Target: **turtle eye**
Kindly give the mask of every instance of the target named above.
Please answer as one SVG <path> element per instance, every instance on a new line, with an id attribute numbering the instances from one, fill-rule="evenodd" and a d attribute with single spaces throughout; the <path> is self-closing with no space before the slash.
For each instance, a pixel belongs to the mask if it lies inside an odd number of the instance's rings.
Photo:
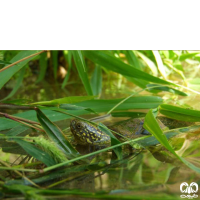
<path id="1" fill-rule="evenodd" d="M 76 125 L 79 130 L 81 128 L 81 124 L 79 123 Z"/>

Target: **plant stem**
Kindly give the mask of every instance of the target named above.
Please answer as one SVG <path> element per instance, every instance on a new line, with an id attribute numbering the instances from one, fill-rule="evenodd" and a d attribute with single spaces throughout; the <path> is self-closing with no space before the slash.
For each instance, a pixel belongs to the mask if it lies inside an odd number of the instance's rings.
<path id="1" fill-rule="evenodd" d="M 0 108 L 3 109 L 11 109 L 26 110 L 33 110 L 34 108 L 35 107 L 29 106 L 24 106 L 20 105 L 8 104 L 0 103 Z"/>
<path id="2" fill-rule="evenodd" d="M 33 185 L 37 187 L 38 188 L 40 188 L 40 186 L 39 186 L 32 181 L 28 178 L 18 171 L 16 170 L 18 169 L 14 170 L 15 173 L 21 177 L 25 179 Z M 1 160 L 0 159 L 0 163 L 8 168 L 12 168 L 10 165 L 5 162 Z"/>
<path id="3" fill-rule="evenodd" d="M 23 124 L 27 126 L 31 127 L 40 131 L 45 132 L 42 128 L 41 130 L 41 127 L 37 125 L 41 125 L 37 122 L 33 121 L 18 117 L 10 115 L 9 114 L 0 112 L 0 115 L 4 116 L 4 117 L 15 121 Z"/>
<path id="4" fill-rule="evenodd" d="M 0 112 L 0 115 L 4 116 L 6 118 L 13 120 L 21 121 L 26 122 L 31 124 L 35 124 L 40 125 L 40 123 L 26 119 L 23 118 L 10 115 L 9 114 Z"/>
<path id="5" fill-rule="evenodd" d="M 44 51 L 41 51 L 37 53 L 31 55 L 17 61 L 1 69 L 0 68 L 0 72 L 1 72 L 19 63 L 34 56 L 38 55 L 46 51 L 47 50 L 42 50 Z"/>

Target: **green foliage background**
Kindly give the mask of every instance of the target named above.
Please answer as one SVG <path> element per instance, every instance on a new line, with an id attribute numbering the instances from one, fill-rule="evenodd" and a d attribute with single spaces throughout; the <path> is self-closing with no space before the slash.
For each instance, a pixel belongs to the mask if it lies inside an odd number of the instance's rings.
<path id="1" fill-rule="evenodd" d="M 66 170 L 61 173 L 74 172 L 78 169 L 79 175 L 105 170 L 104 162 L 101 168 L 99 162 L 91 163 L 88 157 L 113 149 L 117 157 L 118 162 L 124 162 L 121 147 L 126 144 L 133 144 L 147 149 L 152 145 L 160 143 L 171 153 L 166 156 L 172 156 L 189 167 L 195 173 L 200 173 L 200 168 L 187 160 L 183 156 L 176 153 L 177 146 L 173 147 L 168 139 L 176 135 L 180 135 L 189 131 L 194 132 L 200 129 L 198 124 L 191 128 L 179 129 L 163 132 L 160 128 L 155 117 L 160 113 L 170 118 L 185 121 L 200 122 L 199 99 L 200 52 L 195 51 L 145 51 L 133 50 L 87 51 L 46 51 L 35 50 L 31 51 L 0 51 L 0 60 L 0 134 L 2 152 L 11 154 L 16 153 L 23 155 L 29 154 L 33 160 L 23 165 L 19 163 L 14 168 L 1 159 L 1 170 L 17 171 L 17 177 L 13 181 L 11 176 L 2 180 L 1 187 L 4 194 L 10 192 L 20 194 L 33 195 L 34 189 L 25 184 L 37 187 L 38 198 L 51 190 L 42 190 L 39 184 L 49 180 L 50 176 L 59 177 L 58 173 L 51 170 L 57 170 L 61 167 Z M 152 137 L 119 142 L 103 124 L 98 125 L 111 136 L 111 146 L 86 155 L 81 155 L 66 136 L 65 132 L 67 125 L 59 126 L 59 121 L 75 117 L 89 122 L 87 118 L 110 113 L 114 117 L 131 117 L 146 116 L 144 126 L 152 135 Z M 99 194 L 73 192 L 67 191 L 71 194 L 90 197 L 101 198 Z M 187 152 L 197 151 L 197 145 L 193 145 L 187 148 Z M 165 184 L 171 175 L 165 175 Z M 60 183 L 59 181 L 53 185 L 48 185 L 48 189 Z M 22 175 L 21 171 L 34 174 Z M 46 136 L 40 139 L 41 133 Z M 123 198 L 134 198 L 127 195 Z M 143 199 L 142 195 L 135 198 Z M 105 194 L 106 199 L 111 195 Z M 60 194 L 58 190 L 53 194 Z M 37 134 L 32 136 L 33 131 Z M 82 115 L 87 116 L 82 119 Z M 183 144 L 179 142 L 179 147 Z M 140 161 L 136 160 L 136 165 Z M 14 190 L 14 186 L 19 190 Z M 28 194 L 28 190 L 33 192 Z M 135 172 L 139 169 L 134 168 Z"/>

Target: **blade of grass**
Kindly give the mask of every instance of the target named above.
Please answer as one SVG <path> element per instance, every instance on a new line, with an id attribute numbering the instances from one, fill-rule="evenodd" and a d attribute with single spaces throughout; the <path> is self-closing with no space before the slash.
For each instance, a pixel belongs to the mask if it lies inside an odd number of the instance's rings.
<path id="1" fill-rule="evenodd" d="M 88 74 L 87 73 L 85 64 L 82 53 L 81 51 L 72 51 L 73 56 L 76 66 L 77 69 L 80 77 L 87 93 L 89 95 L 93 95 L 92 89 L 88 78 Z"/>
<path id="2" fill-rule="evenodd" d="M 97 114 L 96 112 L 91 109 L 86 107 L 78 106 L 70 104 L 60 104 L 59 108 L 60 108 L 68 110 L 86 110 L 94 113 Z"/>
<path id="3" fill-rule="evenodd" d="M 40 149 L 39 149 L 28 142 L 20 139 L 12 139 L 16 142 L 29 154 L 38 160 L 44 163 L 45 165 L 49 166 L 53 166 L 53 165 L 57 164 L 53 158 L 48 154 Z"/>
<path id="4" fill-rule="evenodd" d="M 133 51 L 129 50 L 124 52 L 126 53 L 125 54 L 128 61 L 130 65 L 131 65 L 137 69 L 141 70 L 142 72 L 142 67 L 141 67 L 137 57 L 136 56 Z M 146 85 L 150 83 L 149 82 L 144 80 L 139 79 L 126 76 L 127 80 L 129 80 L 131 82 L 135 83 L 137 85 L 142 88 L 146 88 Z"/>
<path id="5" fill-rule="evenodd" d="M 182 108 L 180 107 L 167 104 L 161 104 L 159 108 L 160 113 L 161 113 L 171 118 L 183 121 L 197 122 L 200 121 L 200 111 L 198 110 L 193 110 L 185 108 Z"/>
<path id="6" fill-rule="evenodd" d="M 2 60 L 0 60 L 0 65 L 3 65 L 10 64 L 12 63 Z"/>
<path id="7" fill-rule="evenodd" d="M 33 50 L 35 51 L 21 51 L 12 59 L 9 61 L 13 64 L 9 65 L 8 65 L 3 68 L 4 70 L 3 72 L 1 68 L 0 75 L 0 90 L 8 80 L 17 72 L 23 67 L 31 60 L 35 58 L 36 56 L 45 51 L 37 51 Z M 35 55 L 32 57 L 30 56 Z M 10 67 L 11 66 L 13 67 Z"/>
<path id="8" fill-rule="evenodd" d="M 21 125 L 19 126 L 17 126 L 11 129 L 4 134 L 7 136 L 15 136 L 19 134 L 21 134 L 26 131 L 27 133 L 28 131 L 26 130 L 30 129 L 28 127 Z"/>
<path id="9" fill-rule="evenodd" d="M 24 67 L 20 70 L 20 73 L 16 83 L 13 89 L 9 95 L 0 101 L 4 101 L 12 97 L 17 91 L 20 87 L 23 80 L 26 69 L 26 66 Z"/>
<path id="10" fill-rule="evenodd" d="M 142 69 L 138 60 L 138 59 L 135 54 L 132 50 L 128 50 L 124 51 L 124 52 L 129 63 L 131 65 L 136 68 L 140 70 L 142 70 Z"/>
<path id="11" fill-rule="evenodd" d="M 101 67 L 97 65 L 97 67 L 96 65 L 92 76 L 90 82 L 92 89 L 94 95 L 100 95 L 102 88 L 102 72 Z"/>
<path id="12" fill-rule="evenodd" d="M 71 62 L 72 58 L 72 52 L 70 51 L 68 51 L 67 55 L 64 50 L 64 54 L 65 58 L 68 62 L 68 70 L 66 75 L 62 84 L 62 89 L 65 87 L 70 76 L 72 67 L 72 60 Z"/>
<path id="13" fill-rule="evenodd" d="M 160 92 L 166 91 L 171 93 L 183 96 L 188 96 L 188 94 L 181 91 L 168 86 L 165 86 L 157 84 L 149 84 L 148 83 L 147 88 L 148 91 L 157 92 L 157 93 Z"/>
<path id="14" fill-rule="evenodd" d="M 180 60 L 181 61 L 182 61 L 189 58 L 193 57 L 198 54 L 200 54 L 200 52 L 193 52 L 191 53 L 181 54 L 179 58 Z"/>
<path id="15" fill-rule="evenodd" d="M 37 117 L 42 126 L 49 137 L 57 146 L 60 149 L 70 158 L 77 156 L 79 154 L 76 150 L 70 143 L 59 128 L 48 119 L 45 115 L 40 109 L 36 109 L 37 115 Z"/>
<path id="16" fill-rule="evenodd" d="M 176 84 L 176 86 L 183 88 L 196 94 L 200 95 L 200 92 L 199 92 L 188 87 L 186 87 L 182 85 Z"/>
<path id="17" fill-rule="evenodd" d="M 178 155 L 176 153 L 169 143 L 166 137 L 160 127 L 157 121 L 156 120 L 152 108 L 147 114 L 145 118 L 144 127 L 147 130 L 155 137 L 156 137 L 157 140 L 168 150 L 180 160 L 190 168 L 195 171 L 199 173 L 200 173 L 200 168 L 199 168 L 195 166 Z"/>
<path id="18" fill-rule="evenodd" d="M 121 143 L 112 133 L 104 124 L 100 123 L 98 124 L 101 126 L 97 127 L 108 135 L 110 136 L 111 140 L 111 146 L 113 146 Z M 113 149 L 113 150 L 117 156 L 119 160 L 122 158 L 122 147 L 120 146 L 118 147 Z"/>
<path id="19" fill-rule="evenodd" d="M 53 65 L 53 69 L 54 75 L 55 81 L 57 77 L 58 65 L 58 51 L 56 50 L 52 51 L 51 50 Z"/>
<path id="20" fill-rule="evenodd" d="M 142 53 L 138 51 L 136 51 L 136 55 L 138 55 L 146 64 L 152 72 L 154 76 L 157 76 L 158 75 L 158 71 L 156 67 L 156 66 L 153 61 L 152 61 L 146 56 Z"/>
<path id="21" fill-rule="evenodd" d="M 164 64 L 165 64 L 174 71 L 180 75 L 186 84 L 187 86 L 187 82 L 183 72 L 178 69 L 172 65 L 169 61 L 170 60 L 164 60 Z"/>
<path id="22" fill-rule="evenodd" d="M 135 96 L 141 92 L 145 90 L 146 89 L 143 89 L 139 91 L 130 95 L 122 100 L 117 104 L 110 110 L 109 110 L 107 114 L 109 114 L 118 107 L 131 98 L 133 97 L 131 96 Z M 152 88 L 156 88 L 158 86 L 152 86 Z"/>
<path id="23" fill-rule="evenodd" d="M 93 99 L 94 99 L 95 96 L 72 96 L 70 97 L 66 97 L 58 99 L 50 100 L 51 101 L 46 101 L 31 103 L 30 105 L 55 105 L 65 104 L 66 102 L 66 104 L 71 103 L 75 103 L 88 100 Z"/>
<path id="24" fill-rule="evenodd" d="M 160 55 L 158 51 L 152 51 L 154 55 L 158 68 L 159 71 L 162 76 L 166 81 L 167 79 L 167 75 L 166 75 L 162 60 Z"/>
<path id="25" fill-rule="evenodd" d="M 38 83 L 43 80 L 46 74 L 47 66 L 47 60 L 48 62 L 47 57 L 47 52 L 45 52 L 41 54 L 39 59 L 39 63 L 40 69 L 38 79 L 37 78 L 36 83 Z"/>
<path id="26" fill-rule="evenodd" d="M 175 84 L 158 78 L 139 70 L 127 64 L 126 64 L 119 59 L 107 54 L 101 51 L 84 51 L 84 55 L 95 63 L 108 69 L 126 76 L 132 77 L 148 81 L 157 83 L 171 85 L 175 85 Z"/>
<path id="27" fill-rule="evenodd" d="M 124 77 L 126 77 L 128 81 L 132 82 L 141 88 L 144 88 L 142 89 L 146 88 L 147 85 L 151 83 L 150 82 L 140 79 L 130 77 L 126 76 Z"/>
<path id="28" fill-rule="evenodd" d="M 138 118 L 143 117 L 147 114 L 146 113 L 138 112 L 113 112 L 110 114 L 114 117 L 127 117 Z"/>

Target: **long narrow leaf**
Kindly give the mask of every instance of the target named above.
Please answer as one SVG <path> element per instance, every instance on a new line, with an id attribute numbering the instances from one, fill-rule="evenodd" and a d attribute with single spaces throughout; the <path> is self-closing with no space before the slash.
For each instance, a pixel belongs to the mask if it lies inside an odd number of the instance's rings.
<path id="1" fill-rule="evenodd" d="M 86 69 L 85 63 L 83 58 L 82 53 L 81 51 L 73 51 L 73 56 L 78 72 L 83 84 L 88 95 L 93 95 L 93 94 L 89 80 L 88 75 Z"/>
<path id="2" fill-rule="evenodd" d="M 42 126 L 46 132 L 47 134 L 51 139 L 57 146 L 60 149 L 67 155 L 72 158 L 73 157 L 76 155 L 78 155 L 78 153 L 70 143 L 59 128 L 48 119 L 41 110 L 37 109 L 37 117 Z"/>
<path id="3" fill-rule="evenodd" d="M 40 149 L 39 149 L 28 142 L 20 139 L 14 139 L 14 141 L 18 143 L 26 152 L 38 160 L 42 162 L 48 166 L 51 166 L 57 164 L 53 158 L 48 154 Z"/>
<path id="4" fill-rule="evenodd" d="M 99 130 L 100 129 L 108 135 L 110 136 L 111 140 L 111 145 L 113 145 L 111 146 L 116 145 L 121 143 L 112 133 L 104 124 L 100 123 L 98 124 L 102 126 L 99 126 Z M 120 159 L 122 158 L 122 148 L 121 146 L 113 149 L 119 160 Z"/>
<path id="5" fill-rule="evenodd" d="M 179 61 L 182 61 L 189 58 L 196 56 L 196 55 L 200 54 L 200 52 L 194 52 L 190 53 L 182 54 L 179 59 L 181 60 Z"/>
<path id="6" fill-rule="evenodd" d="M 9 95 L 0 101 L 4 101 L 12 97 L 17 91 L 20 87 L 23 80 L 26 68 L 27 67 L 25 67 L 21 69 L 20 72 L 19 76 L 15 85 L 13 89 Z"/>
<path id="7" fill-rule="evenodd" d="M 91 79 L 90 83 L 91 83 L 92 90 L 94 95 L 99 95 L 101 93 L 102 87 L 102 72 L 101 67 L 97 65 L 97 67 L 96 65 L 92 76 Z"/>
<path id="8" fill-rule="evenodd" d="M 160 73 L 165 80 L 166 80 L 167 76 L 165 71 L 161 57 L 158 51 L 152 51 L 155 57 L 159 71 L 160 71 Z"/>
<path id="9" fill-rule="evenodd" d="M 35 58 L 36 56 L 29 58 L 19 63 L 18 64 L 11 67 L 1 72 L 0 73 L 0 90 L 6 82 L 17 72 L 23 67 L 31 60 Z M 17 54 L 14 58 L 10 60 L 10 63 L 13 63 L 26 57 L 39 52 L 41 51 L 33 50 L 35 51 L 22 51 Z"/>
<path id="10" fill-rule="evenodd" d="M 87 100 L 94 99 L 94 96 L 72 96 L 70 97 L 66 97 L 58 99 L 50 100 L 51 101 L 46 101 L 31 103 L 31 105 L 52 105 L 50 106 L 54 105 L 58 105 L 68 103 L 75 103 Z"/>
<path id="11" fill-rule="evenodd" d="M 72 52 L 70 51 L 68 51 L 67 57 L 65 52 L 64 50 L 64 55 L 66 59 L 68 62 L 68 68 L 67 73 L 62 84 L 62 88 L 64 88 L 66 85 L 71 73 L 72 65 L 72 60 L 71 62 L 72 58 Z"/>
<path id="12" fill-rule="evenodd" d="M 115 110 L 115 111 L 119 110 L 136 109 L 146 109 L 155 108 L 162 103 L 163 99 L 159 97 L 147 96 L 138 96 L 136 97 L 132 97 L 128 99 L 117 107 Z M 85 107 L 89 107 L 96 112 L 105 112 L 110 110 L 111 109 L 124 99 L 114 99 L 110 100 L 100 99 L 99 100 L 95 99 L 95 100 L 86 101 L 78 103 L 76 103 L 76 105 Z"/>
<path id="13" fill-rule="evenodd" d="M 2 65 L 11 64 L 11 63 L 6 61 L 0 60 L 0 65 Z"/>
<path id="14" fill-rule="evenodd" d="M 104 67 L 108 69 L 126 76 L 132 77 L 148 81 L 157 83 L 171 85 L 176 85 L 172 83 L 158 78 L 139 70 L 135 68 L 130 66 L 131 65 L 126 64 L 120 60 L 116 58 L 101 51 L 84 51 L 84 55 L 95 63 L 99 64 L 99 65 Z"/>
<path id="15" fill-rule="evenodd" d="M 127 117 L 138 118 L 143 117 L 147 114 L 146 113 L 138 112 L 113 112 L 110 114 L 114 117 Z"/>
<path id="16" fill-rule="evenodd" d="M 156 92 L 156 93 L 160 92 L 165 91 L 175 94 L 183 96 L 188 96 L 187 93 L 185 93 L 181 91 L 168 86 L 165 86 L 157 84 L 148 84 L 147 87 L 148 91 Z"/>
<path id="17" fill-rule="evenodd" d="M 151 71 L 152 71 L 153 75 L 157 76 L 158 75 L 158 71 L 156 67 L 156 66 L 152 60 L 151 60 L 146 56 L 142 53 L 138 51 L 136 51 L 136 54 L 144 61 Z"/>
<path id="18" fill-rule="evenodd" d="M 116 108 L 115 111 L 118 111 L 130 109 L 144 109 L 157 108 L 161 103 L 162 105 L 163 101 L 161 97 L 151 96 L 139 96 L 135 97 L 132 97 L 127 100 Z M 94 111 L 97 113 L 107 112 L 111 109 L 117 104 L 123 100 L 123 99 L 97 99 L 93 100 L 89 100 L 81 102 L 75 103 L 73 103 L 74 105 L 92 109 Z M 50 110 L 44 110 L 43 108 L 43 111 L 48 118 L 53 122 L 62 120 L 71 118 L 70 117 L 61 113 L 56 112 L 51 108 L 47 108 Z M 4 130 L 7 129 L 12 128 L 19 125 L 20 124 L 9 119 L 0 117 L 0 130 Z M 25 111 L 25 112 L 14 114 L 14 116 L 16 116 L 20 117 L 34 121 L 37 121 L 37 117 L 35 111 Z M 68 112 L 75 115 L 81 115 L 91 113 L 87 110 L 69 110 Z M 79 100 L 79 96 L 72 100 Z"/>
<path id="19" fill-rule="evenodd" d="M 183 121 L 198 122 L 200 121 L 200 111 L 198 110 L 194 110 L 183 108 L 176 106 L 165 104 L 161 104 L 160 107 L 159 112 L 171 118 Z"/>
<path id="20" fill-rule="evenodd" d="M 40 69 L 38 78 L 36 82 L 37 83 L 43 80 L 46 74 L 47 66 L 47 53 L 45 52 L 41 54 L 40 57 L 39 61 Z"/>
<path id="21" fill-rule="evenodd" d="M 94 113 L 97 114 L 97 113 L 90 108 L 79 106 L 74 105 L 70 104 L 62 104 L 58 107 L 60 108 L 68 110 L 86 110 Z"/>
<path id="22" fill-rule="evenodd" d="M 54 77 L 56 80 L 57 75 L 58 63 L 58 51 L 51 51 L 52 54 L 53 66 Z"/>
<path id="23" fill-rule="evenodd" d="M 130 65 L 131 65 L 136 68 L 140 70 L 142 70 L 142 69 L 139 62 L 137 57 L 133 51 L 129 50 L 125 51 L 125 54 L 128 61 Z"/>
<path id="24" fill-rule="evenodd" d="M 140 79 L 130 77 L 126 76 L 125 76 L 127 79 L 128 80 L 131 82 L 132 82 L 137 85 L 141 88 L 144 88 L 142 89 L 146 88 L 147 85 L 151 83 L 150 82 Z"/>
<path id="25" fill-rule="evenodd" d="M 164 134 L 155 118 L 152 108 L 147 114 L 145 118 L 144 127 L 147 130 L 154 136 L 155 136 L 158 141 L 167 149 L 180 160 L 188 166 L 188 167 L 197 172 L 200 173 L 200 168 L 199 168 L 195 166 L 191 163 L 187 161 L 183 158 L 176 154 L 176 153 L 172 147 L 170 145 L 165 135 Z"/>
<path id="26" fill-rule="evenodd" d="M 147 114 L 145 118 L 144 127 L 146 129 L 151 133 L 152 133 L 154 137 L 156 137 L 157 140 L 162 144 L 164 144 L 167 149 L 172 153 L 174 152 L 174 151 L 171 146 L 170 146 L 166 137 L 163 133 L 159 125 L 154 116 L 152 109 L 147 113 Z"/>
<path id="27" fill-rule="evenodd" d="M 136 56 L 133 51 L 129 50 L 124 52 L 126 53 L 125 54 L 130 65 L 131 65 L 137 69 L 141 70 L 142 72 L 142 67 L 141 67 L 137 57 Z M 150 83 L 148 81 L 139 79 L 126 76 L 126 77 L 129 81 L 134 83 L 140 87 L 142 88 L 146 88 L 146 85 Z"/>

